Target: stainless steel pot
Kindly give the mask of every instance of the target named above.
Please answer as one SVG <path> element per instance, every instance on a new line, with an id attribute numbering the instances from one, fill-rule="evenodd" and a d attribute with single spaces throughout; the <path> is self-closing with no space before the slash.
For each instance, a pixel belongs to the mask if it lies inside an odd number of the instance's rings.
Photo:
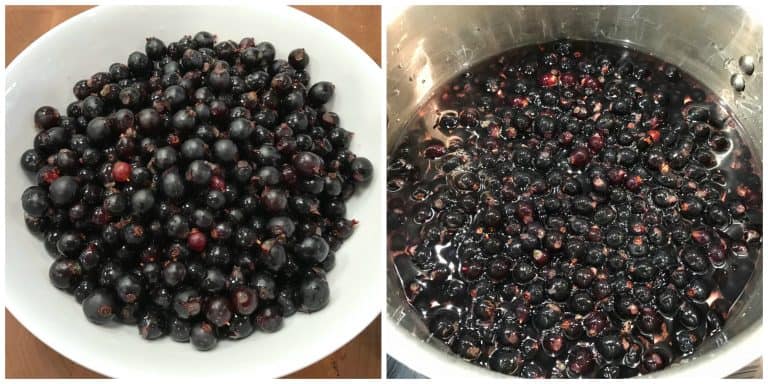
<path id="1" fill-rule="evenodd" d="M 750 11 L 738 7 L 598 6 L 469 6 L 465 7 L 412 7 L 399 12 L 388 24 L 388 61 L 387 68 L 388 90 L 388 150 L 392 150 L 405 131 L 422 123 L 411 119 L 417 111 L 424 113 L 419 119 L 432 124 L 437 116 L 422 104 L 429 99 L 434 88 L 479 61 L 512 48 L 564 38 L 610 42 L 630 46 L 654 55 L 687 71 L 722 98 L 727 103 L 743 126 L 742 136 L 756 158 L 762 159 L 762 26 L 750 17 Z M 725 377 L 761 356 L 762 314 L 762 255 L 754 272 L 721 335 L 708 339 L 695 355 L 654 375 L 660 377 Z M 447 353 L 443 344 L 430 339 L 429 332 L 405 300 L 391 261 L 388 259 L 388 320 L 386 326 L 389 353 L 405 364 L 429 377 L 500 377 L 496 373 L 462 361 Z M 754 64 L 754 72 L 747 76 L 750 61 Z"/>

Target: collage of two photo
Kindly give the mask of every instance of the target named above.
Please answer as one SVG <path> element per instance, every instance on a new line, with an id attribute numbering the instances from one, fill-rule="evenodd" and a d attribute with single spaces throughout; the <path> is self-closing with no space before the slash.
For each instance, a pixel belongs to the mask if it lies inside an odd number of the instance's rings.
<path id="1" fill-rule="evenodd" d="M 763 12 L 751 6 L 581 5 L 252 5 L 248 4 L 104 5 L 5 5 L 5 378 L 10 379 L 252 378 L 261 379 L 624 379 L 763 378 L 762 294 Z"/>

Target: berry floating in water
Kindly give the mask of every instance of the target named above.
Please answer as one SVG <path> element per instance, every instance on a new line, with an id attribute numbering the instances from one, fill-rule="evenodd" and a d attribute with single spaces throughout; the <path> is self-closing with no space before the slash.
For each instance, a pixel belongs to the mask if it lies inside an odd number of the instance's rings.
<path id="1" fill-rule="evenodd" d="M 721 331 L 732 304 L 751 274 L 761 245 L 760 222 L 745 219 L 749 209 L 762 216 L 760 171 L 738 131 L 738 122 L 698 82 L 679 68 L 624 48 L 589 42 L 561 41 L 514 50 L 480 63 L 435 90 L 435 96 L 414 120 L 433 119 L 406 133 L 387 159 L 389 252 L 410 302 L 431 333 L 464 359 L 505 374 L 531 378 L 624 378 L 662 370 L 694 352 L 705 338 Z M 368 178 L 364 160 L 350 162 L 355 180 Z"/>

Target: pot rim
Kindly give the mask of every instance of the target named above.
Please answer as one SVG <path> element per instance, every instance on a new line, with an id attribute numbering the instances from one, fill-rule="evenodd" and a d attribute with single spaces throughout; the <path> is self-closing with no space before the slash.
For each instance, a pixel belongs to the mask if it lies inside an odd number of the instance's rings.
<path id="1" fill-rule="evenodd" d="M 509 377 L 480 366 L 463 361 L 458 356 L 447 353 L 414 336 L 392 318 L 392 314 L 388 312 L 384 326 L 384 336 L 386 340 L 388 354 L 413 370 L 431 379 L 442 378 L 474 378 L 501 379 Z M 741 369 L 747 364 L 762 356 L 762 337 L 763 328 L 761 319 L 717 349 L 717 354 L 710 353 L 687 359 L 682 363 L 676 363 L 657 373 L 639 376 L 643 378 L 690 379 L 694 377 L 707 378 L 723 378 Z"/>

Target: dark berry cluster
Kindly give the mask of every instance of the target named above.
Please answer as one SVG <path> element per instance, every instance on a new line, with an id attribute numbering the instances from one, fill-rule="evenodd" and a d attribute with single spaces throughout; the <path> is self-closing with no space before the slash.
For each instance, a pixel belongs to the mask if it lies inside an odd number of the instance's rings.
<path id="1" fill-rule="evenodd" d="M 657 371 L 694 352 L 704 339 L 720 331 L 760 257 L 762 222 L 760 167 L 738 134 L 738 123 L 712 94 L 676 67 L 635 51 L 597 43 L 561 41 L 509 52 L 482 63 L 441 87 L 426 105 L 440 109 L 433 128 L 418 118 L 388 160 L 388 249 L 408 300 L 434 337 L 464 359 L 502 373 L 526 377 L 582 377 L 621 378 Z"/>
<path id="2" fill-rule="evenodd" d="M 372 177 L 372 163 L 349 150 L 352 133 L 341 127 L 339 116 L 324 106 L 334 96 L 334 84 L 322 81 L 310 86 L 309 55 L 302 49 L 293 50 L 286 60 L 276 59 L 274 45 L 245 37 L 240 42 L 220 41 L 206 31 L 167 44 L 156 38 L 147 38 L 145 52 L 131 52 L 126 63 L 116 63 L 73 86 L 77 100 L 68 105 L 65 117 L 51 106 L 40 107 L 33 116 L 38 131 L 32 148 L 23 153 L 20 166 L 33 175 L 36 185 L 25 190 L 21 198 L 28 229 L 43 236 L 46 248 L 57 258 L 50 267 L 50 280 L 55 287 L 73 293 L 89 320 L 100 325 L 114 320 L 135 325 L 146 340 L 169 334 L 175 341 L 190 342 L 199 350 L 213 349 L 219 338 L 242 339 L 256 330 L 273 333 L 281 328 L 282 319 L 298 311 L 313 312 L 324 308 L 330 299 L 325 273 L 334 267 L 335 251 L 352 234 L 356 221 L 346 219 L 346 201 Z"/>

